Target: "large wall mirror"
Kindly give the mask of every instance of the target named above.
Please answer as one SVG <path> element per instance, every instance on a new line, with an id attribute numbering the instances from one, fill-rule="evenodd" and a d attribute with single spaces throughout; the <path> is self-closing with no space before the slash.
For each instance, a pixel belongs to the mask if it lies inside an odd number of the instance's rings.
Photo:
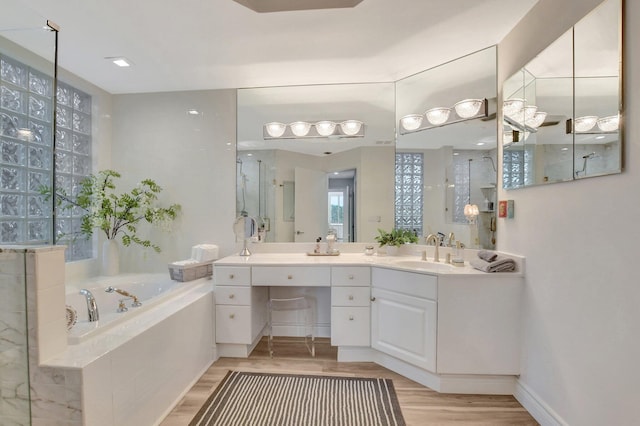
<path id="1" fill-rule="evenodd" d="M 496 72 L 496 47 L 491 47 L 398 81 L 396 85 L 396 125 L 398 129 L 396 161 L 396 202 L 398 206 L 395 225 L 400 228 L 417 229 L 421 235 L 440 233 L 447 245 L 450 236 L 470 247 L 495 248 L 496 222 L 495 218 L 497 170 L 497 127 L 495 110 L 497 93 Z"/>
<path id="2" fill-rule="evenodd" d="M 503 86 L 503 188 L 510 189 L 533 185 L 566 181 L 622 172 L 622 140 L 621 41 L 621 0 L 607 0 L 589 14 L 537 56 L 513 76 L 506 80 Z"/>
<path id="3" fill-rule="evenodd" d="M 237 215 L 248 215 L 257 219 L 260 238 L 268 242 L 310 242 L 333 231 L 340 242 L 371 242 L 377 234 L 377 228 L 391 229 L 394 220 L 395 88 L 394 83 L 371 83 L 238 89 L 237 184 Z"/>

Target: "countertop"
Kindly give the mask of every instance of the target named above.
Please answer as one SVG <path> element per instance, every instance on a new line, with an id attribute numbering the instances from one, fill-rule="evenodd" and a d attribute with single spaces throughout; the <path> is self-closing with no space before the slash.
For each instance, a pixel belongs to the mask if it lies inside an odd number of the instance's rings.
<path id="1" fill-rule="evenodd" d="M 443 259 L 436 264 L 430 256 L 428 261 L 421 260 L 420 256 L 405 255 L 397 256 L 389 256 L 377 254 L 371 255 L 366 255 L 362 253 L 342 253 L 337 256 L 310 256 L 305 253 L 292 252 L 290 253 L 255 253 L 249 256 L 231 255 L 215 261 L 213 266 L 372 266 L 433 275 L 478 276 L 507 277 L 522 276 L 521 259 L 513 257 L 517 264 L 516 272 L 485 273 L 470 266 L 468 261 L 461 267 L 446 264 Z"/>

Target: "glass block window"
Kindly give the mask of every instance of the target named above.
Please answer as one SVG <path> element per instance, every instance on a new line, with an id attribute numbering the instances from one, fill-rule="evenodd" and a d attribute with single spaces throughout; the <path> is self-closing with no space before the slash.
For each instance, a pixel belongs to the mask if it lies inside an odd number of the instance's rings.
<path id="1" fill-rule="evenodd" d="M 413 153 L 403 152 L 401 153 L 396 153 L 395 172 L 395 228 L 412 230 L 418 235 L 423 235 L 423 172 L 424 162 L 422 153 Z"/>
<path id="2" fill-rule="evenodd" d="M 533 153 L 531 149 L 522 148 L 524 149 L 505 149 L 503 153 L 503 184 L 505 189 L 522 187 L 524 186 L 534 184 L 533 167 Z"/>
<path id="3" fill-rule="evenodd" d="M 67 260 L 77 260 L 93 257 L 91 241 L 80 238 L 74 240 L 71 236 L 79 230 L 81 211 L 69 210 L 61 212 L 56 224 L 52 225 L 52 203 L 39 194 L 41 186 L 51 186 L 54 166 L 57 173 L 57 185 L 71 195 L 77 191 L 79 181 L 91 173 L 91 96 L 67 85 L 59 84 L 57 91 L 58 107 L 56 139 L 57 143 L 55 165 L 53 159 L 53 124 L 54 110 L 53 81 L 52 77 L 0 53 L 0 244 L 44 244 L 52 242 L 53 226 L 61 244 L 68 244 Z"/>

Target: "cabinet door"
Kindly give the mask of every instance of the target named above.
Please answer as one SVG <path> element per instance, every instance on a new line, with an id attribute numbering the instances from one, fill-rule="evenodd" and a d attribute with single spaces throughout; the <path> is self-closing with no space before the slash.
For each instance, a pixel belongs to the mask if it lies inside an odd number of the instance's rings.
<path id="1" fill-rule="evenodd" d="M 434 301 L 374 288 L 372 292 L 371 315 L 371 341 L 373 348 L 417 366 L 435 372 L 436 370 L 436 333 L 437 305 Z"/>

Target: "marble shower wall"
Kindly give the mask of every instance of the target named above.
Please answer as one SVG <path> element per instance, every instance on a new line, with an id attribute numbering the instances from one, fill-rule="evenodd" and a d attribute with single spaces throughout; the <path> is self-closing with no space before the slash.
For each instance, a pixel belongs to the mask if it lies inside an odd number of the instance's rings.
<path id="1" fill-rule="evenodd" d="M 27 332 L 26 277 L 25 264 L 26 249 L 0 249 L 0 424 L 5 426 L 24 425 L 30 425 L 30 407 Z"/>

